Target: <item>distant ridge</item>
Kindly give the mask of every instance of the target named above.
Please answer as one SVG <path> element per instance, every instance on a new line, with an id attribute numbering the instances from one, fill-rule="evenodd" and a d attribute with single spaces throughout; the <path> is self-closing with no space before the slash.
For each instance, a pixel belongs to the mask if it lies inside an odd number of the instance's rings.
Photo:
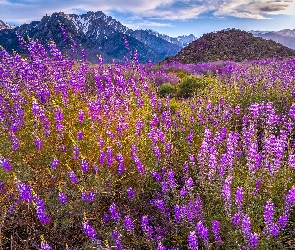
<path id="1" fill-rule="evenodd" d="M 284 30 L 276 31 L 250 31 L 253 35 L 257 37 L 261 37 L 265 39 L 269 39 L 282 44 L 290 48 L 295 49 L 295 29 L 291 30 L 292 29 L 282 29 Z"/>
<path id="2" fill-rule="evenodd" d="M 70 14 L 66 14 L 62 12 L 44 16 L 40 21 L 34 21 L 28 24 L 24 24 L 18 27 L 13 27 L 6 24 L 0 20 L 0 45 L 9 52 L 16 51 L 21 52 L 15 32 L 25 38 L 29 37 L 37 40 L 44 45 L 47 45 L 50 40 L 53 40 L 62 51 L 66 53 L 70 51 L 70 43 L 69 39 L 65 40 L 62 34 L 59 23 L 62 23 L 69 36 L 84 48 L 87 54 L 88 60 L 93 63 L 97 63 L 97 55 L 101 55 L 106 63 L 112 63 L 114 58 L 117 61 L 124 61 L 124 56 L 131 56 L 124 43 L 123 37 L 126 38 L 132 50 L 137 49 L 140 63 L 146 63 L 150 60 L 153 62 L 158 62 L 168 56 L 175 55 L 181 49 L 188 39 L 193 39 L 193 37 L 176 38 L 176 43 L 173 39 L 155 32 L 143 30 L 133 30 L 123 25 L 118 21 L 110 16 L 105 15 L 102 11 L 94 12 L 90 11 L 82 15 Z"/>
<path id="3" fill-rule="evenodd" d="M 182 49 L 177 55 L 168 57 L 162 62 L 168 62 L 175 61 L 187 64 L 189 63 L 204 62 L 226 60 L 241 62 L 242 61 L 250 61 L 274 57 L 274 56 L 282 58 L 287 57 L 295 57 L 295 50 L 289 48 L 273 41 L 264 39 L 259 37 L 255 37 L 250 33 L 236 29 L 229 29 L 205 34 Z"/>

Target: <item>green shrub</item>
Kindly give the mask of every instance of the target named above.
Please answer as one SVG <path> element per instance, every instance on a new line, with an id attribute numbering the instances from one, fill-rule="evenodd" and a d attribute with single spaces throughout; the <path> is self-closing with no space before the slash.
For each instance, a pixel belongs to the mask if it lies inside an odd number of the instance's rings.
<path id="1" fill-rule="evenodd" d="M 177 71 L 179 72 L 171 72 L 171 73 L 176 75 L 177 76 L 181 79 L 185 78 L 187 75 L 186 73 L 182 71 Z"/>
<path id="2" fill-rule="evenodd" d="M 211 78 L 207 77 L 199 77 L 191 75 L 192 76 L 187 76 L 181 80 L 177 87 L 177 97 L 183 98 L 187 98 L 191 97 L 201 90 L 205 88 L 212 80 Z"/>
<path id="3" fill-rule="evenodd" d="M 170 96 L 174 96 L 176 91 L 175 88 L 176 87 L 169 83 L 165 83 L 161 85 L 158 90 L 159 94 L 161 97 L 165 97 L 169 95 Z"/>

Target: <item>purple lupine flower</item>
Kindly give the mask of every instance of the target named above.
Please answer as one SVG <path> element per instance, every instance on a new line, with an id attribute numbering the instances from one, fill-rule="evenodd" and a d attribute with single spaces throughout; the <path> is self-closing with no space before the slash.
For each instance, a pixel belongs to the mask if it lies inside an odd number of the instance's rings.
<path id="1" fill-rule="evenodd" d="M 192 143 L 194 134 L 193 129 L 191 129 L 189 135 L 187 136 L 187 140 L 190 145 Z"/>
<path id="2" fill-rule="evenodd" d="M 107 163 L 109 167 L 111 167 L 113 163 L 113 156 L 112 147 L 107 147 L 106 153 L 107 157 Z"/>
<path id="3" fill-rule="evenodd" d="M 73 172 L 75 171 L 70 170 L 72 171 L 68 171 L 68 175 L 72 182 L 73 183 L 77 183 L 78 181 L 75 173 Z"/>
<path id="4" fill-rule="evenodd" d="M 136 124 L 137 127 L 136 132 L 137 136 L 139 136 L 141 132 L 143 127 L 143 123 L 141 119 L 139 119 Z"/>
<path id="5" fill-rule="evenodd" d="M 198 240 L 196 234 L 196 232 L 194 231 L 190 231 L 189 235 L 188 236 L 188 243 L 189 249 L 194 250 L 198 250 Z"/>
<path id="6" fill-rule="evenodd" d="M 157 247 L 156 250 L 166 250 L 166 247 L 163 246 L 161 242 L 159 242 Z"/>
<path id="7" fill-rule="evenodd" d="M 100 150 L 100 155 L 99 159 L 100 165 L 104 165 L 105 159 L 105 155 L 104 151 Z"/>
<path id="8" fill-rule="evenodd" d="M 241 229 L 243 234 L 245 238 L 249 239 L 251 234 L 251 226 L 250 217 L 246 214 L 245 214 L 242 220 L 241 225 Z"/>
<path id="9" fill-rule="evenodd" d="M 253 194 L 256 195 L 258 194 L 262 186 L 262 182 L 261 179 L 257 179 L 256 182 L 255 189 Z"/>
<path id="10" fill-rule="evenodd" d="M 235 203 L 239 210 L 242 210 L 243 202 L 243 193 L 244 195 L 243 190 L 243 188 L 238 187 L 236 193 L 235 199 Z"/>
<path id="11" fill-rule="evenodd" d="M 203 204 L 202 199 L 197 197 L 195 200 L 195 204 L 194 209 L 195 217 L 200 220 L 204 219 L 203 218 Z"/>
<path id="12" fill-rule="evenodd" d="M 94 199 L 97 193 L 94 191 L 93 191 L 88 194 L 87 192 L 83 191 L 81 195 L 82 200 L 84 200 L 88 202 L 93 202 Z"/>
<path id="13" fill-rule="evenodd" d="M 25 200 L 29 202 L 30 201 L 34 198 L 33 197 L 31 193 L 31 189 L 29 185 L 21 183 L 22 184 L 18 184 L 17 187 L 18 191 L 20 195 L 20 198 L 21 200 Z"/>
<path id="14" fill-rule="evenodd" d="M 193 154 L 189 154 L 190 164 L 192 167 L 196 167 L 195 166 L 196 162 L 195 164 L 195 159 Z"/>
<path id="15" fill-rule="evenodd" d="M 164 212 L 165 210 L 165 204 L 163 200 L 161 199 L 156 199 L 154 204 L 160 211 Z"/>
<path id="16" fill-rule="evenodd" d="M 289 214 L 287 213 L 285 213 L 279 217 L 277 222 L 280 229 L 285 229 L 285 228 L 287 225 L 288 220 L 289 216 Z"/>
<path id="17" fill-rule="evenodd" d="M 144 167 L 141 161 L 137 155 L 134 155 L 133 158 L 135 164 L 137 168 L 139 173 L 141 174 L 145 174 L 145 172 L 146 172 Z"/>
<path id="18" fill-rule="evenodd" d="M 82 227 L 85 234 L 92 239 L 96 239 L 98 238 L 97 234 L 92 226 L 88 224 L 88 221 L 86 221 L 82 223 Z"/>
<path id="19" fill-rule="evenodd" d="M 277 237 L 279 233 L 279 229 L 278 225 L 276 225 L 273 221 L 273 216 L 275 211 L 274 208 L 274 203 L 269 200 L 266 203 L 264 211 L 264 222 L 266 226 L 266 228 L 265 229 L 267 234 L 273 236 L 273 237 Z"/>
<path id="20" fill-rule="evenodd" d="M 80 150 L 78 146 L 74 146 L 73 151 L 73 159 L 78 159 L 80 154 Z"/>
<path id="21" fill-rule="evenodd" d="M 253 233 L 251 233 L 248 241 L 247 244 L 250 249 L 254 249 L 257 248 L 257 247 L 259 243 L 259 236 L 257 234 Z"/>
<path id="22" fill-rule="evenodd" d="M 295 169 L 295 155 L 293 154 L 289 154 L 288 158 L 288 162 L 287 163 L 290 168 Z"/>
<path id="23" fill-rule="evenodd" d="M 117 230 L 113 230 L 112 233 L 113 238 L 116 243 L 116 250 L 121 250 L 121 240 L 119 236 L 119 234 Z"/>
<path id="24" fill-rule="evenodd" d="M 205 247 L 208 247 L 209 243 L 208 239 L 209 235 L 209 230 L 204 226 L 202 221 L 199 221 L 196 226 L 197 232 L 200 238 L 203 240 Z"/>
<path id="25" fill-rule="evenodd" d="M 295 201 L 295 186 L 291 186 L 293 187 L 291 188 L 286 196 L 285 200 L 284 211 L 287 213 L 291 210 L 294 205 Z"/>
<path id="26" fill-rule="evenodd" d="M 175 174 L 175 173 L 174 171 L 170 169 L 167 173 L 168 183 L 171 189 L 174 190 L 177 186 L 177 185 L 174 178 Z"/>
<path id="27" fill-rule="evenodd" d="M 20 148 L 19 143 L 19 141 L 15 134 L 12 132 L 10 132 L 10 138 L 13 148 L 14 151 L 18 150 Z"/>
<path id="28" fill-rule="evenodd" d="M 132 188 L 133 187 L 129 187 L 127 190 L 128 196 L 130 200 L 133 200 L 134 198 L 134 192 Z"/>
<path id="29" fill-rule="evenodd" d="M 61 204 L 63 204 L 67 202 L 67 198 L 65 194 L 63 192 L 59 192 L 58 197 Z"/>
<path id="30" fill-rule="evenodd" d="M 82 110 L 79 110 L 78 115 L 78 120 L 80 123 L 82 125 L 84 121 L 85 117 L 85 115 L 84 110 L 80 109 Z"/>
<path id="31" fill-rule="evenodd" d="M 98 141 L 99 142 L 99 146 L 102 147 L 104 146 L 104 138 L 100 137 Z"/>
<path id="32" fill-rule="evenodd" d="M 114 221 L 118 222 L 120 218 L 120 214 L 117 210 L 116 204 L 114 203 L 112 203 L 109 209 L 110 214 L 113 220 L 116 220 Z"/>
<path id="33" fill-rule="evenodd" d="M 160 159 L 161 158 L 161 154 L 160 150 L 158 146 L 156 146 L 155 148 L 154 146 L 154 151 L 157 158 Z"/>
<path id="34" fill-rule="evenodd" d="M 125 216 L 124 220 L 124 224 L 127 231 L 130 232 L 134 231 L 134 228 L 132 220 L 129 216 Z"/>
<path id="35" fill-rule="evenodd" d="M 214 235 L 215 240 L 219 246 L 220 244 L 221 246 L 222 242 L 221 238 L 219 234 L 220 230 L 220 222 L 215 220 L 213 220 L 212 223 L 212 231 Z"/>
<path id="36" fill-rule="evenodd" d="M 3 157 L 0 161 L 0 163 L 6 172 L 7 171 L 8 171 L 12 169 L 12 168 L 8 160 L 4 158 Z"/>
<path id="37" fill-rule="evenodd" d="M 179 223 L 180 222 L 182 217 L 181 210 L 181 209 L 179 205 L 175 205 L 174 207 L 175 221 Z"/>
<path id="38" fill-rule="evenodd" d="M 155 180 L 155 181 L 160 182 L 161 182 L 162 178 L 160 174 L 157 172 L 153 170 L 152 169 L 151 174 Z"/>
<path id="39" fill-rule="evenodd" d="M 166 146 L 165 147 L 165 151 L 166 155 L 169 155 L 171 152 L 172 147 L 172 143 L 171 142 L 167 142 Z"/>
<path id="40" fill-rule="evenodd" d="M 77 135 L 77 139 L 80 140 L 82 140 L 84 135 L 82 131 L 78 131 Z"/>
<path id="41" fill-rule="evenodd" d="M 81 168 L 83 172 L 88 172 L 89 168 L 89 164 L 87 160 L 86 159 L 82 159 L 81 162 Z"/>
<path id="42" fill-rule="evenodd" d="M 37 210 L 36 213 L 39 220 L 44 224 L 46 224 L 50 222 L 51 220 L 52 219 L 47 216 L 45 206 L 43 200 L 41 200 L 39 196 L 38 196 L 34 198 L 34 201 L 36 205 Z"/>
<path id="43" fill-rule="evenodd" d="M 93 169 L 94 173 L 98 173 L 100 170 L 100 168 L 96 165 L 94 165 Z"/>
<path id="44" fill-rule="evenodd" d="M 35 141 L 36 150 L 41 150 L 42 148 L 42 140 L 39 138 L 35 139 L 34 143 Z"/>
<path id="45" fill-rule="evenodd" d="M 239 227 L 241 223 L 240 214 L 239 213 L 235 213 L 234 215 L 233 213 L 233 217 L 232 221 L 233 225 L 237 228 Z"/>
<path id="46" fill-rule="evenodd" d="M 228 176 L 225 181 L 222 188 L 222 196 L 224 200 L 226 208 L 229 209 L 231 205 L 231 190 L 230 186 L 232 182 L 232 176 Z"/>
<path id="47" fill-rule="evenodd" d="M 118 174 L 122 174 L 123 173 L 125 168 L 124 165 L 124 160 L 123 156 L 119 153 L 116 155 L 116 159 L 118 163 Z"/>
<path id="48" fill-rule="evenodd" d="M 58 167 L 59 161 L 58 159 L 54 158 L 51 164 L 51 168 L 54 169 L 56 169 Z"/>
<path id="49" fill-rule="evenodd" d="M 41 243 L 41 247 L 40 250 L 52 250 L 51 246 L 46 242 L 42 241 Z"/>

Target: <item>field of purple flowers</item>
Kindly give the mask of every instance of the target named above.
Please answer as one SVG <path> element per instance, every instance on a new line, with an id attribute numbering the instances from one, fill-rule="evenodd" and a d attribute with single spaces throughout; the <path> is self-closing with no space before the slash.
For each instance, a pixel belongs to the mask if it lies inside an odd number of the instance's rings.
<path id="1" fill-rule="evenodd" d="M 78 63 L 62 54 L 52 42 L 47 49 L 33 40 L 25 43 L 19 41 L 28 51 L 28 57 L 24 59 L 17 54 L 9 55 L 4 49 L 0 50 L 0 249 L 171 249 L 295 249 L 295 243 L 295 122 L 295 60 L 277 60 L 273 59 L 244 63 L 223 62 L 189 65 L 174 63 L 163 65 L 139 65 L 136 52 L 133 58 L 124 64 L 103 65 L 100 57 L 97 67 L 89 67 L 82 49 L 83 60 Z M 164 85 L 169 87 L 169 92 L 159 92 Z"/>

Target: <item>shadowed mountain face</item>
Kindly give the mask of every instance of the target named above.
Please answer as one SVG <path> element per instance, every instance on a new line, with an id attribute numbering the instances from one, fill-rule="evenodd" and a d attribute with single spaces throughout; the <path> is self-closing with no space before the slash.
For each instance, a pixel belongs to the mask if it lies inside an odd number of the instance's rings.
<path id="1" fill-rule="evenodd" d="M 177 61 L 183 63 L 189 63 L 204 62 L 224 60 L 237 61 L 236 62 L 257 60 L 266 58 L 277 57 L 295 57 L 295 51 L 291 49 L 273 41 L 264 39 L 259 37 L 255 37 L 250 33 L 236 29 L 231 29 L 229 30 L 222 30 L 222 31 L 205 34 L 200 38 L 194 41 L 182 49 L 177 55 L 166 58 L 163 62 Z"/>
<path id="2" fill-rule="evenodd" d="M 142 30 L 132 30 L 123 25 L 118 21 L 100 11 L 96 12 L 87 12 L 87 14 L 78 15 L 74 14 L 54 13 L 50 16 L 45 16 L 39 21 L 34 21 L 29 24 L 24 24 L 19 27 L 6 26 L 4 22 L 0 21 L 0 43 L 9 53 L 13 50 L 19 51 L 18 40 L 17 42 L 16 32 L 24 38 L 29 37 L 37 40 L 45 45 L 52 39 L 63 52 L 69 52 L 71 42 L 70 39 L 64 39 L 59 22 L 63 25 L 68 34 L 77 44 L 81 44 L 85 50 L 89 61 L 95 63 L 97 62 L 97 55 L 101 55 L 106 63 L 110 63 L 114 60 L 121 61 L 126 56 L 131 55 L 124 43 L 123 36 L 127 39 L 131 49 L 137 49 L 140 63 L 146 63 L 150 60 L 157 62 L 168 56 L 175 55 L 181 48 L 181 46 L 168 41 L 150 32 Z"/>

